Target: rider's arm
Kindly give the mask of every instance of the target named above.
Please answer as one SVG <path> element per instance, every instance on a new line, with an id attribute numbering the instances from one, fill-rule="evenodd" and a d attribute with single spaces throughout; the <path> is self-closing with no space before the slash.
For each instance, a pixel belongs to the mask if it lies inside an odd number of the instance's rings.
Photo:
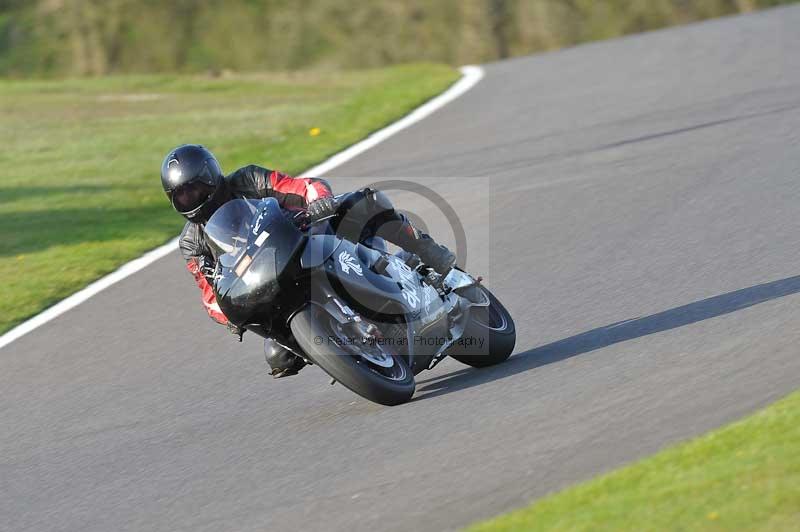
<path id="1" fill-rule="evenodd" d="M 199 226 L 192 223 L 187 223 L 179 238 L 179 247 L 182 254 L 187 263 L 187 267 L 201 291 L 202 302 L 209 316 L 222 325 L 228 325 L 228 320 L 219 307 L 212 287 L 203 270 L 204 266 L 210 266 L 214 263 L 210 252 L 204 244 Z"/>
<path id="2" fill-rule="evenodd" d="M 254 165 L 249 165 L 238 170 L 229 178 L 234 188 L 245 192 L 250 197 L 275 197 L 283 208 L 304 208 L 310 203 L 318 199 L 333 196 L 331 188 L 325 180 L 318 178 L 310 178 L 292 177 L 277 171 L 267 169 Z"/>

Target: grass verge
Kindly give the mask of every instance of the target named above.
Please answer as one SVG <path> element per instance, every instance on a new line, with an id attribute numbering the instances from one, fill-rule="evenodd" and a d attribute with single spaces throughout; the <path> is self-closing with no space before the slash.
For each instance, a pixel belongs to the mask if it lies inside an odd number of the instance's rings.
<path id="1" fill-rule="evenodd" d="M 538 501 L 531 506 L 471 527 L 470 532 L 557 530 L 761 530 L 766 531 L 797 530 L 800 523 L 800 391 L 749 417 L 684 444 L 667 449 L 639 462 Z"/>
<path id="2" fill-rule="evenodd" d="M 0 274 L 7 280 L 0 319 L 0 334 L 135 257 L 175 236 L 183 225 L 182 219 L 172 211 L 161 189 L 158 174 L 163 156 L 173 145 L 199 141 L 213 150 L 227 171 L 252 162 L 291 173 L 300 172 L 403 115 L 446 88 L 460 76 L 456 70 L 442 65 L 416 64 L 369 71 L 242 76 L 223 78 L 176 76 L 134 76 L 58 81 L 0 81 L 0 145 L 4 146 L 0 154 Z"/>

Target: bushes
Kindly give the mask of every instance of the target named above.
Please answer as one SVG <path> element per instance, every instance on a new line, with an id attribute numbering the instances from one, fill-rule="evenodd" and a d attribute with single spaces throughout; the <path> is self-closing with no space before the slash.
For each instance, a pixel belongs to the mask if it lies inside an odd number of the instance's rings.
<path id="1" fill-rule="evenodd" d="M 121 0 L 0 0 L 0 75 L 97 75 L 120 72 L 293 70 L 303 68 L 359 68 L 422 60 L 462 64 L 534 52 L 783 3 L 791 0 L 507 0 L 366 0 L 358 3 L 333 0 Z"/>

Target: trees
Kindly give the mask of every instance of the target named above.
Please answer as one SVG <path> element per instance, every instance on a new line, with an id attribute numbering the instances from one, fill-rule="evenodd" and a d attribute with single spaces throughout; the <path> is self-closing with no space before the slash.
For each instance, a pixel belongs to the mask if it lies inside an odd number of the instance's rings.
<path id="1" fill-rule="evenodd" d="M 311 67 L 358 68 L 410 61 L 427 60 L 457 64 L 486 61 L 620 35 L 790 1 L 786 0 L 593 0 L 373 0 L 346 3 L 339 0 L 59 0 L 0 0 L 0 75 L 52 74 L 101 75 L 117 72 L 155 72 L 241 70 L 291 70 Z"/>

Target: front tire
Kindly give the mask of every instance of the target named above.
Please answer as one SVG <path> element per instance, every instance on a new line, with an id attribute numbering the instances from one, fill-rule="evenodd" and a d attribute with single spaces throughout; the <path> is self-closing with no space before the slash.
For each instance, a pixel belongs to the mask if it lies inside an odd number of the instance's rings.
<path id="1" fill-rule="evenodd" d="M 473 301 L 482 300 L 484 295 L 490 302 L 488 307 L 471 307 L 470 312 L 470 318 L 461 339 L 473 339 L 476 343 L 483 339 L 483 345 L 469 345 L 465 342 L 458 343 L 448 350 L 448 355 L 457 360 L 472 367 L 481 368 L 498 364 L 507 360 L 512 353 L 516 342 L 516 334 L 514 322 L 510 314 L 495 296 L 483 286 L 479 285 L 467 288 L 468 292 L 463 292 L 464 296 Z"/>
<path id="2" fill-rule="evenodd" d="M 393 369 L 390 373 L 379 366 L 371 365 L 368 359 L 356 356 L 352 352 L 332 340 L 339 336 L 330 324 L 332 317 L 315 305 L 311 305 L 294 316 L 291 321 L 290 326 L 295 340 L 310 359 L 338 382 L 355 393 L 369 400 L 383 405 L 392 406 L 408 402 L 414 394 L 415 388 L 414 375 L 405 359 L 398 355 L 392 355 Z"/>

